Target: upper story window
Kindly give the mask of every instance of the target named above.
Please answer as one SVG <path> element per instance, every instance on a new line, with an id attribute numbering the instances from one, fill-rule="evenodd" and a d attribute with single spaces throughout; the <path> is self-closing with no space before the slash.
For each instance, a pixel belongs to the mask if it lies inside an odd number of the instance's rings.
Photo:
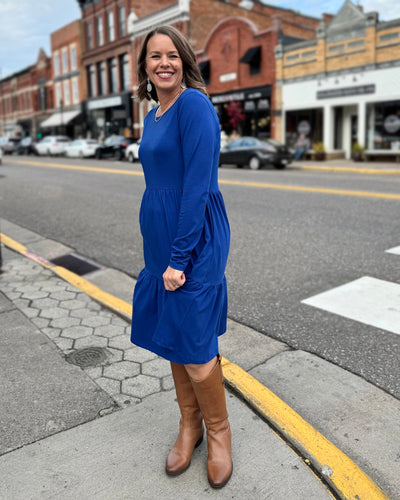
<path id="1" fill-rule="evenodd" d="M 390 33 L 382 35 L 379 37 L 379 41 L 384 42 L 382 41 L 387 41 L 399 38 L 399 33 L 397 32 L 392 32 L 394 33 Z"/>
<path id="2" fill-rule="evenodd" d="M 98 91 L 98 95 L 102 95 L 106 94 L 107 90 L 106 75 L 106 71 L 105 62 L 103 61 L 97 64 L 97 71 Z"/>
<path id="3" fill-rule="evenodd" d="M 87 79 L 88 91 L 89 97 L 94 97 L 97 95 L 96 92 L 95 70 L 95 69 L 94 65 L 90 65 L 88 66 L 87 67 Z"/>
<path id="4" fill-rule="evenodd" d="M 53 57 L 54 71 L 54 76 L 59 76 L 60 74 L 60 59 L 58 51 L 56 54 L 55 52 Z"/>
<path id="5" fill-rule="evenodd" d="M 67 48 L 63 48 L 62 51 L 62 66 L 63 74 L 69 73 L 68 72 L 68 53 Z"/>
<path id="6" fill-rule="evenodd" d="M 121 90 L 129 90 L 130 81 L 129 74 L 129 63 L 128 54 L 123 54 L 123 55 L 119 57 L 120 78 L 121 86 Z"/>
<path id="7" fill-rule="evenodd" d="M 77 69 L 77 56 L 76 47 L 75 45 L 71 45 L 70 48 L 70 55 L 71 67 L 71 71 L 73 71 Z"/>
<path id="8" fill-rule="evenodd" d="M 109 42 L 111 42 L 115 40 L 115 32 L 114 19 L 114 15 L 113 11 L 108 11 L 107 16 L 108 39 Z"/>
<path id="9" fill-rule="evenodd" d="M 64 80 L 64 104 L 67 106 L 69 106 L 71 102 L 70 97 L 70 93 L 69 78 L 68 80 Z"/>
<path id="10" fill-rule="evenodd" d="M 87 50 L 89 50 L 93 48 L 93 47 L 92 26 L 90 22 L 87 22 L 86 25 L 86 42 Z"/>
<path id="11" fill-rule="evenodd" d="M 117 72 L 116 59 L 115 57 L 108 60 L 108 69 L 109 89 L 109 93 L 113 93 L 117 92 Z"/>
<path id="12" fill-rule="evenodd" d="M 101 17 L 98 17 L 97 20 L 97 45 L 100 46 L 104 44 L 104 38 L 103 25 L 103 21 Z"/>
<path id="13" fill-rule="evenodd" d="M 78 104 L 79 102 L 79 91 L 78 80 L 77 78 L 73 78 L 71 82 L 72 84 L 72 98 L 73 104 Z"/>
<path id="14" fill-rule="evenodd" d="M 59 107 L 62 99 L 61 83 L 57 83 L 55 87 L 55 97 L 56 101 L 55 103 L 55 107 Z"/>
<path id="15" fill-rule="evenodd" d="M 118 8 L 118 20 L 119 32 L 119 36 L 122 37 L 126 35 L 126 23 L 125 6 L 121 4 Z"/>

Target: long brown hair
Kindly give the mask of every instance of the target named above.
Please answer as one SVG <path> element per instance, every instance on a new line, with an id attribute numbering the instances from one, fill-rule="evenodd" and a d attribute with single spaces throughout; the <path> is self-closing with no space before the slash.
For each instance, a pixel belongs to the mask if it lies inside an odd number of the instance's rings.
<path id="1" fill-rule="evenodd" d="M 147 45 L 149 40 L 155 35 L 160 34 L 168 36 L 172 41 L 176 48 L 182 61 L 183 69 L 183 75 L 185 83 L 187 87 L 196 89 L 208 96 L 205 84 L 196 62 L 196 58 L 193 50 L 188 40 L 173 26 L 165 25 L 154 29 L 147 33 L 143 41 L 138 60 L 138 88 L 137 95 L 140 100 L 146 99 L 158 101 L 157 93 L 154 84 L 150 93 L 147 92 L 147 78 L 146 67 Z"/>

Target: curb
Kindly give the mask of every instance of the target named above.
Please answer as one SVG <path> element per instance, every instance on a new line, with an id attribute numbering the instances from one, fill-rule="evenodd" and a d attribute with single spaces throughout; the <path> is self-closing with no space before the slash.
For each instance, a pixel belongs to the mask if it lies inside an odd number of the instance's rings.
<path id="1" fill-rule="evenodd" d="M 384 500 L 389 500 L 388 496 L 384 494 L 368 475 L 363 472 L 352 460 L 314 428 L 282 400 L 239 366 L 222 357 L 223 373 L 227 386 L 242 399 L 289 444 L 298 455 L 317 472 L 319 476 L 340 499 L 347 500 L 361 500 L 365 499 Z M 0 232 L 0 242 L 12 250 L 50 270 L 61 278 L 88 295 L 94 300 L 131 323 L 132 306 L 126 302 L 104 291 L 78 275 L 64 268 L 53 264 L 47 260 L 30 252 L 28 248 Z"/>

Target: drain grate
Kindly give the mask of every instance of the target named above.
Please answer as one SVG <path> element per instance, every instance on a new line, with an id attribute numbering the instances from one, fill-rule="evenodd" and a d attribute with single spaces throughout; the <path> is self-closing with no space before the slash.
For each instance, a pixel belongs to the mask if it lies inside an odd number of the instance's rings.
<path id="1" fill-rule="evenodd" d="M 101 266 L 78 255 L 73 253 L 71 253 L 66 255 L 56 258 L 50 261 L 55 265 L 63 267 L 76 274 L 80 276 L 92 272 L 96 270 L 101 269 Z"/>
<path id="2" fill-rule="evenodd" d="M 98 366 L 102 364 L 107 360 L 108 356 L 106 349 L 99 347 L 91 347 L 87 348 L 79 349 L 67 355 L 66 359 L 69 363 L 85 368 Z"/>

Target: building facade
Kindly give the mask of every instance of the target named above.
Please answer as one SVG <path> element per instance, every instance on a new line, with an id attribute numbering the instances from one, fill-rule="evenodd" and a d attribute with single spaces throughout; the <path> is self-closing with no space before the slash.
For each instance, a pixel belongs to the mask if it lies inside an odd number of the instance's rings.
<path id="1" fill-rule="evenodd" d="M 51 113 L 53 100 L 52 89 L 51 60 L 45 53 L 43 49 L 40 49 L 36 63 L 22 70 L 0 80 L 0 136 L 20 136 L 20 137 L 31 136 L 35 137 L 40 131 L 40 125 Z"/>
<path id="2" fill-rule="evenodd" d="M 81 104 L 82 99 L 81 64 L 80 21 L 79 19 L 59 29 L 51 34 L 52 86 L 53 104 L 53 113 L 48 119 L 41 123 L 41 129 L 46 133 L 66 135 L 70 137 L 78 137 L 82 135 L 83 123 Z"/>
<path id="3" fill-rule="evenodd" d="M 256 135 L 261 137 L 274 136 L 274 91 L 275 77 L 274 48 L 279 40 L 288 41 L 308 40 L 315 38 L 315 31 L 320 21 L 315 18 L 301 15 L 291 10 L 265 5 L 259 1 L 229 0 L 180 0 L 176 2 L 170 2 L 161 9 L 151 11 L 150 7 L 159 5 L 159 2 L 150 2 L 145 12 L 139 8 L 142 2 L 133 2 L 131 13 L 128 19 L 128 28 L 132 41 L 132 53 L 136 61 L 143 35 L 152 28 L 165 24 L 172 24 L 188 37 L 195 49 L 199 65 L 206 83 L 209 94 L 223 126 L 228 133 L 234 128 L 230 120 L 230 111 L 233 106 L 243 118 L 238 125 L 240 133 L 248 135 Z M 140 136 L 144 115 L 153 104 L 145 102 L 140 104 L 136 102 L 134 116 L 134 134 Z M 137 87 L 137 81 L 133 80 L 133 88 Z"/>
<path id="4" fill-rule="evenodd" d="M 320 23 L 315 40 L 276 47 L 277 103 L 280 116 L 277 125 L 277 138 L 292 146 L 299 133 L 305 133 L 314 142 L 322 141 L 328 154 L 332 157 L 343 157 L 350 158 L 355 144 L 362 145 L 370 156 L 393 156 L 400 148 L 400 19 L 381 23 L 376 12 L 364 13 L 361 7 L 353 4 L 351 0 L 346 0 L 338 13 L 328 25 Z"/>
<path id="5" fill-rule="evenodd" d="M 130 36 L 127 31 L 127 20 L 130 10 L 130 0 L 83 0 L 79 2 L 82 12 L 82 70 L 84 74 L 83 94 L 84 134 L 101 140 L 111 134 L 131 135 L 133 120 L 131 82 L 132 68 Z"/>

